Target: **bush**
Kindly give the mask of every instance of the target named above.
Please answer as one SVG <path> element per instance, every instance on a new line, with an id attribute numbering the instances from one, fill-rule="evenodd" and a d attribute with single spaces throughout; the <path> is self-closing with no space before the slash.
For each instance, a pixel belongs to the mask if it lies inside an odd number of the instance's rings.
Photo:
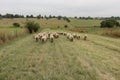
<path id="1" fill-rule="evenodd" d="M 101 24 L 101 28 L 103 28 L 108 27 L 106 28 L 111 28 L 115 26 L 117 27 L 120 26 L 119 22 L 118 22 L 115 20 L 104 20 L 106 21 L 102 21 Z"/>
<path id="2" fill-rule="evenodd" d="M 33 21 L 28 21 L 28 23 L 27 21 L 25 26 L 29 31 L 29 33 L 37 32 L 38 31 L 40 27 L 38 23 L 36 23 Z"/>
<path id="3" fill-rule="evenodd" d="M 13 23 L 13 26 L 16 27 L 20 27 L 20 24 L 18 23 Z"/>
<path id="4" fill-rule="evenodd" d="M 65 25 L 64 28 L 68 28 L 68 25 Z"/>

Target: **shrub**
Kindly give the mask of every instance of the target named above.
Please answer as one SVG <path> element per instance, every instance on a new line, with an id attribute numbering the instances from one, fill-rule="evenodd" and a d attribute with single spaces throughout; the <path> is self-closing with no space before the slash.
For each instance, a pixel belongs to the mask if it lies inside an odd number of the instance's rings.
<path id="1" fill-rule="evenodd" d="M 64 28 L 68 28 L 68 25 L 64 25 Z"/>
<path id="2" fill-rule="evenodd" d="M 101 28 L 103 28 L 108 27 L 106 28 L 111 28 L 115 26 L 117 27 L 120 26 L 119 22 L 118 22 L 115 20 L 104 20 L 106 21 L 102 21 L 101 24 Z"/>
<path id="3" fill-rule="evenodd" d="M 30 33 L 34 32 L 32 31 L 37 32 L 38 31 L 40 27 L 38 23 L 36 23 L 33 21 L 28 21 L 28 23 L 27 21 L 25 27 L 29 30 L 29 34 Z"/>
<path id="4" fill-rule="evenodd" d="M 66 18 L 66 21 L 69 22 L 70 22 L 70 19 Z"/>
<path id="5" fill-rule="evenodd" d="M 38 23 L 34 23 L 34 26 L 33 31 L 36 32 L 38 31 L 40 27 Z"/>
<path id="6" fill-rule="evenodd" d="M 20 27 L 20 24 L 18 23 L 13 23 L 13 26 L 16 27 Z"/>

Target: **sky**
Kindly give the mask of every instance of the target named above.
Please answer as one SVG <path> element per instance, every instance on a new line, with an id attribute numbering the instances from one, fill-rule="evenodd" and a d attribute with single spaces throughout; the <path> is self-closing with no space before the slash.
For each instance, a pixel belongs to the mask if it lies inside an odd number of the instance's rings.
<path id="1" fill-rule="evenodd" d="M 54 15 L 58 16 L 59 15 L 72 17 L 76 16 L 80 17 L 78 16 L 83 16 L 87 17 L 85 16 L 98 17 L 105 17 L 116 16 L 120 16 L 120 0 L 0 0 L 0 14 L 12 13 L 13 14 L 30 15 L 32 14 L 35 15 L 35 16 L 39 14 L 44 15 Z"/>

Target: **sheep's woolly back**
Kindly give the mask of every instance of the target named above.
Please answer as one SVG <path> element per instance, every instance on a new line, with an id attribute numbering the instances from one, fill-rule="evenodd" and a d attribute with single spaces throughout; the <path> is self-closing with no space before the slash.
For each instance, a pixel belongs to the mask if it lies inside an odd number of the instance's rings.
<path id="1" fill-rule="evenodd" d="M 42 36 L 41 40 L 43 43 L 47 41 L 47 36 L 45 35 L 43 36 Z"/>
<path id="2" fill-rule="evenodd" d="M 54 37 L 51 33 L 50 38 L 50 42 L 53 42 L 54 41 Z"/>
<path id="3" fill-rule="evenodd" d="M 68 40 L 73 41 L 75 39 L 79 40 L 81 38 L 80 34 L 73 33 L 63 32 L 40 32 L 42 33 L 34 34 L 33 33 L 33 38 L 37 41 L 35 42 L 41 41 L 43 43 L 47 42 L 48 39 L 50 42 L 53 42 L 55 38 L 59 38 L 59 36 L 64 35 L 66 37 L 67 37 Z M 83 36 L 83 40 L 87 40 L 88 39 L 88 35 L 86 34 Z"/>
<path id="4" fill-rule="evenodd" d="M 74 38 L 73 35 L 69 35 L 68 38 L 70 41 L 73 41 Z"/>

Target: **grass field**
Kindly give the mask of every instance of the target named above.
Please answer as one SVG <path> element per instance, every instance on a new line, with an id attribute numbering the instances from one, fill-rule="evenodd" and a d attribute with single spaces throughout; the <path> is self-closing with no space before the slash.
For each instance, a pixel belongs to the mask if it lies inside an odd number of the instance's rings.
<path id="1" fill-rule="evenodd" d="M 82 35 L 80 40 L 74 40 L 74 42 L 69 42 L 71 41 L 67 40 L 65 36 L 60 36 L 60 38 L 56 39 L 55 39 L 53 43 L 48 42 L 44 44 L 37 42 L 34 40 L 32 35 L 29 35 L 23 36 L 27 32 L 22 28 L 16 28 L 12 27 L 12 23 L 16 22 L 20 23 L 22 27 L 24 26 L 27 19 L 21 19 L 23 18 L 17 19 L 18 18 L 14 19 L 4 19 L 0 20 L 0 45 L 5 39 L 7 43 L 7 41 L 12 40 L 11 42 L 5 44 L 5 45 L 0 46 L 0 80 L 120 80 L 120 42 L 119 38 L 111 38 L 111 37 L 96 35 L 100 34 L 112 36 L 119 35 L 120 28 L 114 29 L 101 29 L 99 28 L 101 20 L 89 20 L 69 19 L 72 21 L 69 23 L 63 20 L 51 19 L 48 20 L 44 19 L 28 19 L 39 23 L 41 27 L 41 31 L 67 31 L 69 32 L 74 31 L 74 33 L 79 32 L 83 32 L 78 34 Z M 86 41 L 83 40 L 83 36 L 86 32 L 88 35 L 88 40 Z M 68 25 L 69 27 L 68 29 L 64 29 L 64 25 Z M 15 39 L 13 38 L 19 37 L 21 38 L 19 38 Z M 59 30 L 58 28 L 59 25 Z"/>
<path id="2" fill-rule="evenodd" d="M 106 37 L 90 34 L 88 34 L 88 40 L 86 41 L 82 40 L 84 39 L 76 40 L 73 42 L 68 41 L 65 36 L 61 36 L 52 43 L 48 42 L 44 44 L 37 42 L 36 43 L 31 34 L 25 37 L 15 40 L 6 45 L 1 48 L 0 49 L 0 80 L 120 80 L 120 40 L 112 38 Z M 84 33 L 80 35 L 83 37 Z M 42 30 L 45 31 L 47 30 Z"/>
<path id="3" fill-rule="evenodd" d="M 71 18 L 70 21 L 72 22 L 69 23 L 63 20 L 59 20 L 54 18 L 52 19 L 48 19 L 50 20 L 43 19 L 29 18 L 28 19 L 24 18 L 25 19 L 21 18 L 16 18 L 14 19 L 4 19 L 0 20 L 0 27 L 8 27 L 13 26 L 11 25 L 15 22 L 17 22 L 21 24 L 21 26 L 25 26 L 24 25 L 27 20 L 31 20 L 37 22 L 41 25 L 42 28 L 57 28 L 58 26 L 62 28 L 65 26 L 63 25 L 68 25 L 70 27 L 87 27 L 100 26 L 100 24 L 101 20 L 87 20 L 77 19 Z"/>

